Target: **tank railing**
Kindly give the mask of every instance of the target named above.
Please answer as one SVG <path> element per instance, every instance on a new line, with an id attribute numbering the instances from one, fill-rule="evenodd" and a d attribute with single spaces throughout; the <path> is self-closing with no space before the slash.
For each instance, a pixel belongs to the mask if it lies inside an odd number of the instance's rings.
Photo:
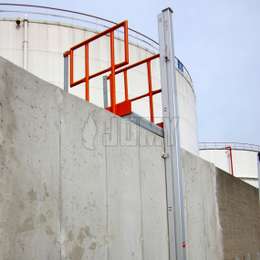
<path id="1" fill-rule="evenodd" d="M 260 145 L 256 145 L 247 143 L 231 142 L 201 142 L 199 145 L 200 150 L 209 150 L 213 149 L 220 150 L 225 150 L 227 146 L 228 147 L 232 147 L 233 150 L 242 150 L 249 151 L 260 152 Z"/>
<path id="2" fill-rule="evenodd" d="M 11 3 L 0 3 L 0 7 L 4 6 L 8 8 L 9 6 L 13 10 L 2 9 L 0 10 L 0 14 L 7 13 L 12 13 L 23 14 L 27 15 L 27 14 L 57 18 L 59 19 L 58 22 L 62 19 L 70 20 L 80 22 L 84 27 L 86 24 L 90 24 L 93 26 L 97 26 L 101 29 L 106 29 L 111 27 L 111 25 L 115 25 L 116 23 L 108 19 L 85 13 L 64 9 L 47 6 L 39 5 Z M 157 53 L 159 49 L 159 46 L 158 42 L 144 34 L 136 30 L 129 28 L 129 42 L 133 43 L 133 45 L 136 40 L 137 45 L 144 48 L 147 47 L 148 51 L 153 53 Z M 176 62 L 176 67 L 181 74 L 192 83 L 192 79 L 187 69 L 181 61 L 175 56 Z M 26 9 L 25 11 L 21 10 L 14 10 L 14 7 Z M 43 10 L 46 12 L 34 11 L 32 10 Z M 80 17 L 88 18 L 88 20 L 79 18 Z M 121 31 L 118 32 L 122 35 L 124 33 Z M 58 15 L 57 12 L 63 13 Z M 76 14 L 76 17 L 71 16 Z M 56 12 L 54 13 L 48 13 L 50 12 Z M 64 15 L 68 13 L 70 15 Z M 28 10 L 31 9 L 32 11 Z"/>
<path id="3" fill-rule="evenodd" d="M 64 55 L 65 58 L 69 57 L 70 84 L 71 88 L 83 83 L 85 83 L 85 99 L 90 102 L 89 87 L 89 80 L 102 75 L 108 72 L 110 73 L 110 87 L 111 95 L 110 93 L 111 99 L 111 111 L 116 114 L 116 101 L 115 78 L 115 70 L 129 63 L 129 59 L 128 28 L 128 21 L 124 21 L 120 23 L 84 41 L 83 41 L 76 45 L 70 48 L 70 50 L 65 52 Z M 109 35 L 110 45 L 110 66 L 107 68 L 97 72 L 93 74 L 90 74 L 89 49 L 89 44 L 102 37 Z M 74 52 L 78 49 L 84 47 L 85 49 L 85 76 L 78 80 L 74 81 Z M 115 36 L 114 34 L 117 29 L 122 28 L 124 29 L 124 61 L 117 64 L 115 62 Z"/>
<path id="4" fill-rule="evenodd" d="M 96 18 L 94 19 L 98 21 L 94 21 L 83 19 L 77 18 L 70 16 L 65 15 L 61 15 L 46 13 L 41 12 L 29 11 L 9 10 L 0 10 L 0 14 L 3 13 L 24 14 L 28 15 L 29 14 L 31 15 L 46 16 L 54 18 L 59 18 L 59 23 L 61 18 L 66 20 L 75 21 L 83 23 L 81 26 L 88 24 L 98 27 L 98 29 L 96 27 L 95 31 L 99 31 L 97 30 L 100 29 L 106 29 L 111 27 L 108 25 L 103 24 L 99 22 L 98 23 L 99 19 Z M 132 29 L 128 30 L 132 32 L 130 33 L 129 34 L 129 38 L 131 43 L 144 48 L 146 47 L 150 52 L 157 52 L 158 50 L 158 44 L 152 39 L 147 36 Z M 119 35 L 120 34 L 124 33 L 121 31 L 119 31 Z M 111 22 L 111 24 L 115 24 L 117 23 Z M 88 29 L 93 30 L 93 27 Z"/>
<path id="5" fill-rule="evenodd" d="M 117 75 L 121 73 L 123 73 L 124 90 L 124 96 L 125 100 L 119 105 L 121 105 L 121 109 L 120 114 L 122 115 L 126 115 L 131 113 L 132 112 L 131 107 L 132 102 L 143 99 L 144 98 L 149 97 L 149 106 L 150 122 L 154 123 L 154 109 L 153 96 L 157 94 L 161 93 L 161 89 L 153 90 L 152 76 L 151 67 L 151 62 L 156 59 L 157 59 L 161 56 L 157 54 L 140 61 L 117 70 L 115 73 Z M 128 75 L 128 71 L 139 66 L 145 64 L 146 64 L 147 72 L 147 77 L 148 89 L 147 93 L 131 98 L 129 98 Z M 109 75 L 108 80 L 110 81 L 111 77 Z"/>
<path id="6" fill-rule="evenodd" d="M 0 6 L 23 8 L 26 8 L 26 11 L 16 10 L 0 10 L 0 13 L 13 13 L 38 15 L 42 16 L 46 16 L 71 20 L 78 21 L 85 24 L 88 23 L 101 27 L 98 29 L 106 29 L 112 26 L 118 24 L 115 22 L 98 16 L 85 13 L 66 9 L 58 8 L 47 6 L 27 4 L 5 3 L 0 3 Z M 152 51 L 158 51 L 158 43 L 154 40 L 146 35 L 136 30 L 129 28 L 129 39 L 135 40 L 141 44 L 144 44 L 150 47 L 147 48 L 152 48 Z M 33 10 L 37 9 L 39 10 L 43 10 L 46 12 L 32 11 L 28 11 L 29 8 Z M 88 20 L 79 18 L 80 17 L 88 18 Z M 57 14 L 57 12 L 63 13 L 63 15 Z M 48 12 L 56 12 L 54 14 Z M 76 17 L 71 16 L 76 14 Z M 70 15 L 64 15 L 68 13 Z"/>

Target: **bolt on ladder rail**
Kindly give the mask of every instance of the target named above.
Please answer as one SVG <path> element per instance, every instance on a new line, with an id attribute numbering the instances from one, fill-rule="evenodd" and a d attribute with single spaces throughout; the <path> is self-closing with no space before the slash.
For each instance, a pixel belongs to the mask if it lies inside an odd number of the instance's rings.
<path id="1" fill-rule="evenodd" d="M 187 245 L 186 238 L 186 227 L 184 201 L 183 190 L 182 160 L 181 156 L 180 141 L 179 116 L 178 101 L 176 79 L 176 71 L 174 57 L 174 46 L 173 31 L 172 12 L 171 8 L 166 8 L 158 15 L 158 28 L 159 34 L 160 56 L 161 81 L 162 91 L 163 118 L 164 128 L 164 139 L 165 161 L 166 189 L 167 202 L 168 224 L 169 246 L 169 260 L 186 260 L 187 256 L 186 249 Z"/>

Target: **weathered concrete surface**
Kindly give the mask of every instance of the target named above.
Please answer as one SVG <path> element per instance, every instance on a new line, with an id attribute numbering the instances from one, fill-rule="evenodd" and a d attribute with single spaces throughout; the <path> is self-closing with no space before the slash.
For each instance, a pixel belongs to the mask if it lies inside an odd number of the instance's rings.
<path id="1" fill-rule="evenodd" d="M 260 260 L 260 210 L 258 196 L 258 189 L 255 188 L 246 184 L 239 179 L 233 177 L 218 169 L 217 176 L 217 192 L 220 220 L 220 221 L 223 232 L 223 240 L 225 260 L 232 260 L 236 257 L 241 259 Z"/>
<path id="2" fill-rule="evenodd" d="M 0 163 L 1 167 L 0 188 L 0 260 L 55 260 L 62 259 L 71 260 L 96 259 L 100 260 L 155 259 L 168 260 L 167 217 L 166 213 L 164 163 L 161 157 L 163 150 L 162 139 L 128 122 L 73 96 L 66 94 L 61 90 L 37 78 L 0 58 L 0 91 L 1 125 L 0 132 Z M 153 140 L 156 144 L 147 142 Z"/>
<path id="3" fill-rule="evenodd" d="M 67 94 L 58 88 L 45 82 L 0 58 L 0 241 L 0 260 L 130 260 L 168 260 L 168 239 L 166 205 L 166 191 L 163 154 L 163 143 L 161 138 L 78 98 Z M 256 213 L 260 210 L 256 204 L 257 195 L 253 188 L 234 179 L 218 173 L 214 166 L 184 151 L 183 161 L 188 247 L 189 260 L 230 260 L 234 255 L 243 256 L 249 253 L 254 254 L 259 248 L 259 219 Z M 229 223 L 234 217 L 231 213 L 237 211 L 235 227 L 242 226 L 239 232 L 235 229 L 229 231 Z M 242 231 L 247 232 L 246 239 L 239 238 Z M 235 238 L 227 239 L 230 231 Z M 237 198 L 235 202 L 231 199 L 234 194 Z M 238 196 L 243 200 L 240 206 Z M 234 211 L 229 209 L 234 204 Z"/>
<path id="4" fill-rule="evenodd" d="M 59 160 L 59 111 L 57 103 L 57 92 L 55 87 L 46 87 L 47 84 L 7 62 L 0 59 L 0 179 L 0 260 L 25 259 L 58 259 L 59 253 L 59 231 L 60 227 L 59 218 L 59 173 L 60 169 Z"/>
<path id="5" fill-rule="evenodd" d="M 216 174 L 216 169 L 213 164 L 211 164 L 187 152 L 183 152 L 183 162 L 184 184 L 185 204 L 187 219 L 187 226 L 188 234 L 187 232 L 188 248 L 188 259 L 197 260 L 205 259 L 214 260 L 220 260 L 224 259 L 222 239 L 222 233 L 220 225 L 216 189 L 217 185 Z"/>
<path id="6" fill-rule="evenodd" d="M 188 259 L 197 260 L 203 259 L 246 260 L 260 260 L 260 210 L 258 198 L 258 190 L 252 186 L 244 182 L 217 168 L 212 164 L 188 153 L 184 151 L 183 155 L 184 167 L 184 187 L 187 218 L 188 240 Z"/>

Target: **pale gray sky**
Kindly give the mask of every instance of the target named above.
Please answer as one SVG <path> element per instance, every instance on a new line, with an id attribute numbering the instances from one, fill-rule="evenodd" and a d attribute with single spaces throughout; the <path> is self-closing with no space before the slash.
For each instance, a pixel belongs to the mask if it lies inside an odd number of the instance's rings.
<path id="1" fill-rule="evenodd" d="M 135 0 L 127 1 L 111 0 L 107 1 L 97 0 L 81 0 L 35 1 L 31 0 L 24 3 L 47 5 L 90 13 L 106 18 L 117 21 L 128 19 L 130 27 L 138 30 L 157 40 L 157 15 L 164 7 L 171 6 L 175 13 L 174 21 L 176 54 L 189 70 L 194 82 L 197 99 L 200 141 L 233 141 L 260 144 L 260 107 L 259 103 L 260 91 L 260 0 L 177 0 L 173 1 L 165 0 Z M 8 2 L 19 3 L 24 2 L 15 0 Z"/>

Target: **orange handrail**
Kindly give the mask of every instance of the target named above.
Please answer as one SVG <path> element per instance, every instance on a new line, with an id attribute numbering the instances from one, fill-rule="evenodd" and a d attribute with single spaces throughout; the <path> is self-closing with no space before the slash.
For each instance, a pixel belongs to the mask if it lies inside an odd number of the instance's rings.
<path id="1" fill-rule="evenodd" d="M 154 111 L 153 96 L 157 94 L 161 93 L 161 89 L 157 90 L 152 90 L 153 86 L 152 87 L 152 82 L 151 63 L 152 61 L 160 57 L 160 56 L 161 55 L 157 54 L 127 66 L 120 69 L 116 70 L 115 74 L 118 75 L 116 74 L 124 73 L 124 87 L 125 101 L 128 101 L 133 102 L 141 99 L 147 97 L 149 97 L 149 101 L 150 119 L 151 122 L 154 123 Z M 142 95 L 129 99 L 128 94 L 128 75 L 127 73 L 129 70 L 144 64 L 147 64 L 147 74 L 148 88 L 148 92 Z M 109 79 L 110 81 L 110 76 Z"/>
<path id="2" fill-rule="evenodd" d="M 118 115 L 123 116 L 132 113 L 131 107 L 131 103 L 149 96 L 149 102 L 150 120 L 153 124 L 155 120 L 154 109 L 153 96 L 157 94 L 161 93 L 161 89 L 153 90 L 151 62 L 161 56 L 158 54 L 152 56 L 132 64 L 128 65 L 129 61 L 129 54 L 128 31 L 128 21 L 124 21 L 102 32 L 97 34 L 92 37 L 77 44 L 70 48 L 70 50 L 65 52 L 64 55 L 65 58 L 69 58 L 70 82 L 70 87 L 72 88 L 80 84 L 85 83 L 85 98 L 88 102 L 90 100 L 89 85 L 89 81 L 94 78 L 103 75 L 101 74 L 109 73 L 108 79 L 110 82 L 110 100 L 111 106 L 107 109 L 112 112 Z M 109 35 L 110 45 L 110 66 L 104 69 L 94 73 L 90 75 L 89 54 L 89 44 L 97 39 Z M 147 77 L 148 91 L 142 95 L 134 97 L 129 100 L 128 81 L 128 71 L 145 63 L 147 67 Z M 78 80 L 74 81 L 74 53 L 76 49 L 85 47 L 85 76 Z M 124 32 L 124 61 L 117 63 L 115 61 L 115 31 L 123 26 Z M 124 91 L 125 101 L 121 103 L 116 103 L 116 75 L 121 74 L 119 73 L 123 73 Z M 158 124 L 161 126 L 163 124 Z"/>

